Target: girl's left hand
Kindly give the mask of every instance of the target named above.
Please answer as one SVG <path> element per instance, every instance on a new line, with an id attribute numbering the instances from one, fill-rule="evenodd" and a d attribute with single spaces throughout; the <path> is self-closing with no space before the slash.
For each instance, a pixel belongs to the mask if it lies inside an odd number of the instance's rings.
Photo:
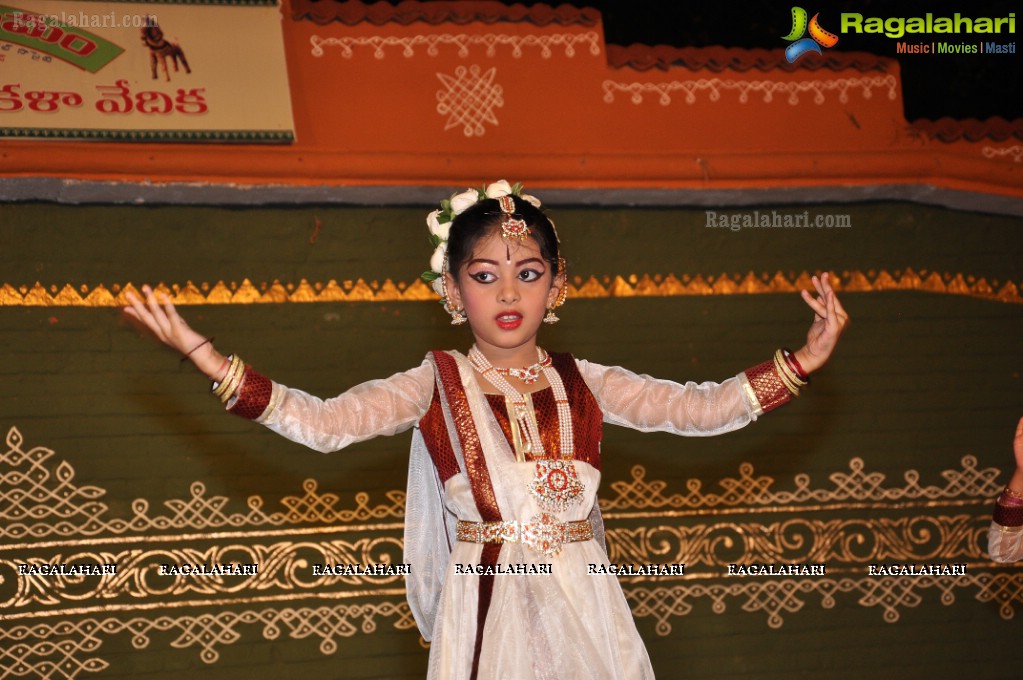
<path id="1" fill-rule="evenodd" d="M 817 292 L 816 298 L 808 290 L 800 291 L 803 299 L 816 315 L 807 334 L 806 345 L 796 352 L 796 357 L 801 366 L 806 372 L 810 373 L 823 366 L 834 350 L 840 336 L 849 322 L 849 317 L 830 284 L 829 275 L 826 271 L 819 278 L 813 275 L 812 280 Z"/>

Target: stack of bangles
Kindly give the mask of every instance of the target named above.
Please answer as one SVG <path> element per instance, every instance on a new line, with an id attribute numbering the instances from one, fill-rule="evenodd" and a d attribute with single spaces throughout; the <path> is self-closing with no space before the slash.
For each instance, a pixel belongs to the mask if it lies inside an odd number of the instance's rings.
<path id="1" fill-rule="evenodd" d="M 228 365 L 226 372 L 219 382 L 214 379 L 211 389 L 214 396 L 218 397 L 225 404 L 233 397 L 242 383 L 245 372 L 245 364 L 238 355 L 231 354 L 225 361 Z M 220 370 L 216 371 L 219 375 Z"/>
<path id="2" fill-rule="evenodd" d="M 779 377 L 793 397 L 798 396 L 800 388 L 804 387 L 809 384 L 809 375 L 803 370 L 795 356 L 789 349 L 784 348 L 776 351 L 773 358 L 774 367 Z"/>
<path id="3" fill-rule="evenodd" d="M 994 513 L 994 520 L 997 524 L 1008 527 L 1018 527 L 1023 525 L 1023 494 L 1017 493 L 1007 486 L 998 497 Z"/>

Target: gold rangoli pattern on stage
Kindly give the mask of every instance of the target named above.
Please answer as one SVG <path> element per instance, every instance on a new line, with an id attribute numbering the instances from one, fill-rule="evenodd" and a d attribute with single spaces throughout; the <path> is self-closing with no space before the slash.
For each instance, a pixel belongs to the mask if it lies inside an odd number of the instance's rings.
<path id="1" fill-rule="evenodd" d="M 303 278 L 298 283 L 275 281 L 255 284 L 249 280 L 209 283 L 158 283 L 155 289 L 165 294 L 177 305 L 210 304 L 268 304 L 322 302 L 400 302 L 437 300 L 431 288 L 418 279 L 411 283 L 357 279 L 311 283 Z M 786 293 L 813 288 L 809 272 L 780 272 L 705 275 L 643 274 L 575 277 L 569 287 L 569 296 L 574 298 L 661 297 Z M 898 271 L 879 270 L 831 272 L 835 290 L 850 292 L 917 291 L 977 297 L 1011 303 L 1023 303 L 1019 288 L 1023 283 L 994 280 L 962 273 L 943 273 L 908 268 Z M 127 305 L 126 292 L 137 292 L 138 283 L 85 285 L 53 284 L 45 286 L 37 281 L 34 285 L 6 283 L 0 286 L 0 306 L 59 306 L 117 307 Z"/>
<path id="2" fill-rule="evenodd" d="M 76 481 L 74 467 L 48 447 L 27 447 L 18 429 L 10 428 L 0 462 L 0 668 L 5 674 L 74 677 L 111 667 L 100 651 L 105 640 L 126 634 L 134 649 L 146 650 L 154 639 L 178 648 L 195 649 L 204 663 L 217 663 L 221 649 L 254 632 L 269 641 L 281 638 L 318 640 L 320 653 L 334 654 L 340 638 L 373 633 L 381 624 L 408 631 L 415 629 L 400 576 L 313 576 L 312 563 L 395 564 L 401 562 L 404 491 L 392 491 L 377 503 L 365 492 L 346 498 L 318 490 L 316 480 L 306 480 L 299 494 L 283 496 L 272 509 L 258 495 L 241 502 L 209 493 L 203 483 L 193 482 L 187 498 L 168 499 L 157 509 L 142 497 L 131 502 L 131 517 L 118 517 L 104 501 L 105 489 Z M 725 477 L 707 491 L 699 480 L 686 480 L 684 490 L 670 489 L 666 482 L 647 479 L 643 466 L 632 467 L 630 480 L 611 481 L 603 506 L 612 563 L 685 563 L 684 577 L 623 577 L 622 585 L 636 617 L 653 619 L 658 634 L 669 635 L 676 619 L 708 604 L 715 614 L 735 608 L 764 615 L 774 629 L 815 602 L 825 609 L 851 605 L 879 609 L 884 622 L 895 623 L 903 611 L 926 602 L 952 606 L 958 596 L 998 604 L 1000 616 L 1009 620 L 1023 603 L 1023 573 L 989 561 L 983 551 L 992 498 L 1000 491 L 998 468 L 978 468 L 976 458 L 965 455 L 957 468 L 941 471 L 941 483 L 924 483 L 916 470 L 907 470 L 895 484 L 854 457 L 846 470 L 829 473 L 827 485 L 814 484 L 810 474 L 797 474 L 787 486 L 743 463 L 735 477 Z M 828 563 L 825 577 L 726 577 L 728 563 L 762 563 Z M 869 576 L 866 566 L 876 563 L 967 563 L 968 573 L 962 576 Z M 226 562 L 259 564 L 258 575 L 193 578 L 158 573 L 161 564 L 208 564 Z M 19 573 L 19 566 L 82 563 L 117 564 L 117 573 L 92 576 L 45 576 Z"/>

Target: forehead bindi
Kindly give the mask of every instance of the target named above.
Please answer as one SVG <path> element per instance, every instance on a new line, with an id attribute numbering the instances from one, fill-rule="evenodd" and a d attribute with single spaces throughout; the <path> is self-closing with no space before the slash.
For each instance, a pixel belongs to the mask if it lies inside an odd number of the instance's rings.
<path id="1" fill-rule="evenodd" d="M 474 249 L 469 264 L 481 261 L 490 261 L 500 263 L 510 262 L 517 264 L 527 261 L 535 261 L 543 265 L 542 256 L 538 245 L 534 239 L 529 237 L 521 241 L 514 239 L 507 239 L 498 234 L 493 234 L 479 241 Z"/>

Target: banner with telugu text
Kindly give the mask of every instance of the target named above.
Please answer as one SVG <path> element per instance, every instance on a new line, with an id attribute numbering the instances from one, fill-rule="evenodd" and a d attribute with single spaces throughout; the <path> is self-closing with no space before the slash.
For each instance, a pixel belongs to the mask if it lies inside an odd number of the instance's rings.
<path id="1" fill-rule="evenodd" d="M 279 8 L 274 0 L 181 3 L 17 0 L 0 5 L 0 137 L 78 139 L 151 142 L 292 142 L 294 133 Z"/>

